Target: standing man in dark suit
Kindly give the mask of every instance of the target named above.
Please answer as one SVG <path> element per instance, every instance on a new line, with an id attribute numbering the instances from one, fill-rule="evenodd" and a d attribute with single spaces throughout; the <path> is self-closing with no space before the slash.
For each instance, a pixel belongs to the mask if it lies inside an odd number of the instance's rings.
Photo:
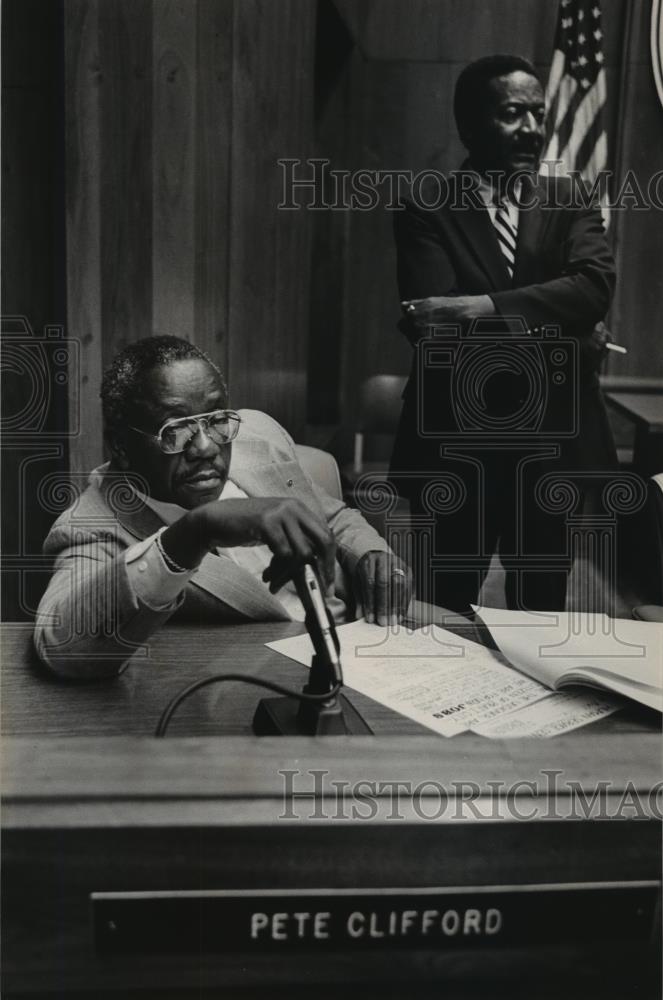
<path id="1" fill-rule="evenodd" d="M 420 546 L 420 587 L 440 605 L 463 612 L 475 601 L 496 547 L 507 570 L 508 606 L 545 610 L 563 609 L 569 563 L 565 517 L 555 512 L 560 476 L 583 504 L 582 481 L 575 474 L 614 468 L 615 453 L 599 388 L 597 371 L 606 340 L 594 330 L 608 310 L 616 277 L 599 210 L 582 199 L 567 177 L 542 177 L 537 173 L 545 135 L 544 91 L 531 63 L 517 56 L 496 55 L 469 64 L 458 78 L 454 98 L 455 123 L 469 156 L 462 169 L 433 190 L 421 190 L 395 217 L 399 289 L 405 315 L 400 325 L 416 349 L 392 460 L 392 475 L 402 494 L 409 497 L 414 518 L 431 540 L 432 563 Z"/>

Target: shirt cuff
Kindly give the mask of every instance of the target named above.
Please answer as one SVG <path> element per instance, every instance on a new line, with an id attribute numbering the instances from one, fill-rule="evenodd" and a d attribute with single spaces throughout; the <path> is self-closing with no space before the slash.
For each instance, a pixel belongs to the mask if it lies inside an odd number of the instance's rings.
<path id="1" fill-rule="evenodd" d="M 124 554 L 129 582 L 136 598 L 153 610 L 165 610 L 174 604 L 188 582 L 197 573 L 197 568 L 180 572 L 171 570 L 167 565 L 156 542 L 157 538 L 166 528 L 161 528 L 158 532 L 128 548 Z"/>

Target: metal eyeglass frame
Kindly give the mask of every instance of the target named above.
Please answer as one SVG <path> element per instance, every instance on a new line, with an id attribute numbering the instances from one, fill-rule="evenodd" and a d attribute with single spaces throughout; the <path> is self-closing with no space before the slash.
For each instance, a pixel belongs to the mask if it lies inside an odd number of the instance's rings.
<path id="1" fill-rule="evenodd" d="M 223 443 L 229 443 L 235 439 L 238 433 L 240 424 L 242 419 L 237 412 L 232 410 L 218 409 L 204 413 L 176 418 L 170 418 L 162 426 L 156 435 L 129 425 L 130 429 L 152 440 L 156 441 L 161 451 L 165 454 L 181 454 L 201 430 L 201 420 L 203 424 L 202 430 L 209 436 L 209 424 L 212 417 L 221 415 L 230 421 L 230 425 L 233 430 L 232 434 Z M 163 435 L 166 430 L 174 425 L 186 424 L 194 421 L 197 425 L 197 430 L 185 444 L 183 448 L 175 450 L 164 447 Z"/>

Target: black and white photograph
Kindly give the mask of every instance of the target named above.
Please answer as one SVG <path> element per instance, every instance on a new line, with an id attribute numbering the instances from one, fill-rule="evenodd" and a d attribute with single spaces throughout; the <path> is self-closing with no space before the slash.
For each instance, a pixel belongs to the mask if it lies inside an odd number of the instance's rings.
<path id="1" fill-rule="evenodd" d="M 1 577 L 1 991 L 6 1000 L 190 1000 L 194 999 L 659 1000 L 663 994 L 661 910 L 663 775 L 663 0 L 2 0 Z"/>

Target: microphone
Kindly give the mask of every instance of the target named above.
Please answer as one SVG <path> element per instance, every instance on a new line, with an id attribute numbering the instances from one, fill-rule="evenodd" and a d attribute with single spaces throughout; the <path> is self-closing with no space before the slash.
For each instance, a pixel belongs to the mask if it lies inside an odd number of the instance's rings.
<path id="1" fill-rule="evenodd" d="M 326 603 L 318 574 L 312 565 L 307 563 L 297 571 L 293 578 L 298 595 L 305 611 L 305 624 L 316 654 L 329 669 L 331 679 L 334 683 L 342 683 L 342 671 L 340 663 L 340 646 L 334 622 Z"/>
<path id="2" fill-rule="evenodd" d="M 344 682 L 340 660 L 340 645 L 334 621 L 327 606 L 317 570 L 312 564 L 305 564 L 293 574 L 293 581 L 305 611 L 305 622 L 314 650 L 308 681 L 303 690 L 304 694 L 320 696 L 329 693 L 330 698 L 313 701 L 293 697 L 263 698 L 259 703 L 253 719 L 253 728 L 256 735 L 321 735 L 372 734 L 372 730 L 351 703 L 341 695 L 331 693 Z"/>

